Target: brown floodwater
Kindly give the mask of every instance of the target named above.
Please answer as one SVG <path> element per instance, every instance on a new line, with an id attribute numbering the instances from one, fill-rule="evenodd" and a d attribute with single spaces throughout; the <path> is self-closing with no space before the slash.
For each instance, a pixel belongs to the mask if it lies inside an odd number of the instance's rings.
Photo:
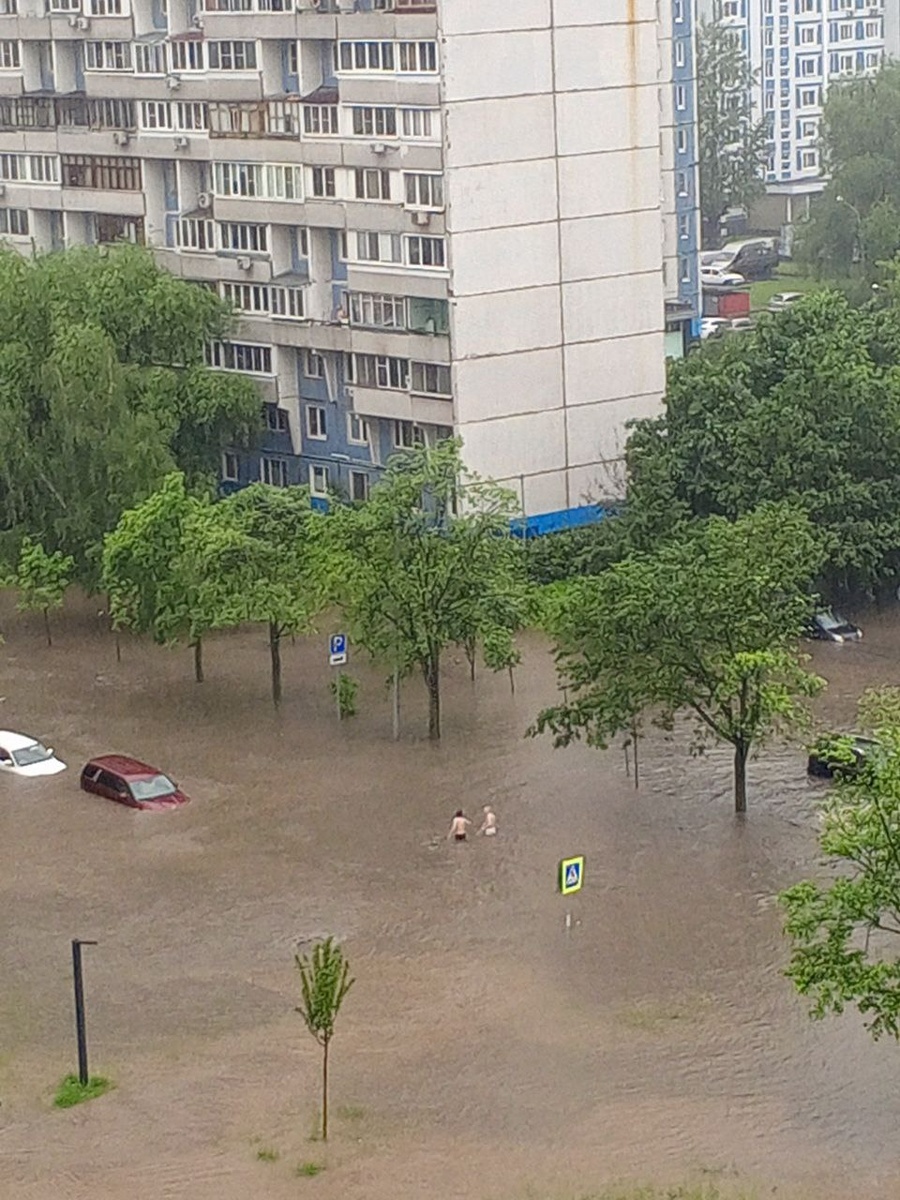
<path id="1" fill-rule="evenodd" d="M 320 1200 L 573 1199 L 614 1180 L 669 1183 L 695 1178 L 791 1198 L 900 1197 L 898 1047 L 869 1040 L 856 1013 L 814 1024 L 782 975 L 787 955 L 773 894 L 816 868 L 816 786 L 806 779 L 802 750 L 770 748 L 752 763 L 749 818 L 733 818 L 728 753 L 691 758 L 685 737 L 647 739 L 638 792 L 625 775 L 623 751 L 557 750 L 522 733 L 555 691 L 551 660 L 539 639 L 530 639 L 514 696 L 505 677 L 481 674 L 473 687 L 463 662 L 447 661 L 444 744 L 428 746 L 421 689 L 407 688 L 401 743 L 390 740 L 390 703 L 378 673 L 359 663 L 361 715 L 339 728 L 327 686 L 324 635 L 285 646 L 285 704 L 276 715 L 268 698 L 267 651 L 259 629 L 210 640 L 205 685 L 192 683 L 190 655 L 124 640 L 121 657 L 90 604 L 58 618 L 54 647 L 43 645 L 40 622 L 16 616 L 8 599 L 0 612 L 0 724 L 41 736 L 70 764 L 66 774 L 45 780 L 0 779 L 0 1195 L 15 1200 L 279 1200 L 313 1190 Z M 320 1059 L 297 1014 L 296 946 L 329 932 L 342 939 L 356 976 L 333 1042 L 332 1135 L 327 1150 L 312 1140 Z M 831 682 L 820 712 L 827 723 L 852 726 L 856 698 L 865 685 L 898 681 L 900 613 L 867 616 L 862 644 L 815 647 L 815 665 Z M 140 756 L 172 773 L 194 799 L 183 811 L 136 813 L 78 791 L 78 769 L 89 755 L 114 750 Z M 116 1081 L 111 1094 L 67 1112 L 50 1107 L 55 1083 L 75 1067 L 70 938 L 97 939 L 84 953 L 91 1069 Z M 444 838 L 455 807 L 476 815 L 489 800 L 498 812 L 500 836 L 456 847 Z M 568 903 L 554 891 L 558 858 L 586 854 L 586 890 Z M 318 1179 L 297 1178 L 301 1163 L 325 1164 Z"/>

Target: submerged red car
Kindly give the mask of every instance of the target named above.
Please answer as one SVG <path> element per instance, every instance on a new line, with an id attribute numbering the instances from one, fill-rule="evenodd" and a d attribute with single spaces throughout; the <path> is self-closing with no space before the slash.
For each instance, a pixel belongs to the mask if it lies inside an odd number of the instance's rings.
<path id="1" fill-rule="evenodd" d="M 82 789 L 128 806 L 144 810 L 160 811 L 180 806 L 188 802 L 189 798 L 171 779 L 150 765 L 129 757 L 117 755 L 105 755 L 94 758 L 86 764 L 81 773 L 80 782 Z"/>

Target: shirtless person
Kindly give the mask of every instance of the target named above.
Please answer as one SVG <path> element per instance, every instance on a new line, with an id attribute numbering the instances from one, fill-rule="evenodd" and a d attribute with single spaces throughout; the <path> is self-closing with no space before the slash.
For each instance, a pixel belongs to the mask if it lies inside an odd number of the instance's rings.
<path id="1" fill-rule="evenodd" d="M 452 821 L 448 835 L 448 839 L 452 839 L 457 842 L 465 842 L 467 839 L 467 828 L 471 825 L 471 821 L 465 817 L 463 810 L 457 810 Z"/>
<path id="2" fill-rule="evenodd" d="M 493 836 L 497 834 L 498 829 L 497 822 L 497 818 L 490 805 L 485 805 L 483 810 L 484 814 L 484 820 L 479 832 L 486 836 Z"/>

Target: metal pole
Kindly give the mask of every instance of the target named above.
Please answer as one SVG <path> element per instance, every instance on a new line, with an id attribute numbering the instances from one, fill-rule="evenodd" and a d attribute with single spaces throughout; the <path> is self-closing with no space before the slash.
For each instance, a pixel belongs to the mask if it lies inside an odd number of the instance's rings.
<path id="1" fill-rule="evenodd" d="M 82 961 L 81 949 L 83 945 L 97 945 L 96 941 L 85 941 L 78 939 L 72 939 L 72 948 L 76 1025 L 78 1056 L 79 1079 L 82 1086 L 86 1086 L 88 1082 L 88 1067 L 84 999 Z"/>
<path id="2" fill-rule="evenodd" d="M 337 710 L 337 715 L 339 723 L 342 721 L 342 704 L 341 689 L 342 675 L 343 673 L 340 667 L 337 670 L 335 691 Z"/>
<path id="3" fill-rule="evenodd" d="M 392 685 L 392 726 L 393 740 L 398 741 L 400 737 L 400 676 L 399 667 L 395 667 L 393 674 Z"/>

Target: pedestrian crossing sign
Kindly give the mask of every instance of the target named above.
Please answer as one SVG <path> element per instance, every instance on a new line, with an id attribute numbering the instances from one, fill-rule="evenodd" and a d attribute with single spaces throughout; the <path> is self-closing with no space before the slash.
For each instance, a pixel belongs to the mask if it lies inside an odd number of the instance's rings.
<path id="1" fill-rule="evenodd" d="M 584 880 L 584 869 L 585 859 L 583 855 L 560 860 L 559 869 L 559 890 L 564 895 L 570 895 L 581 890 Z"/>

